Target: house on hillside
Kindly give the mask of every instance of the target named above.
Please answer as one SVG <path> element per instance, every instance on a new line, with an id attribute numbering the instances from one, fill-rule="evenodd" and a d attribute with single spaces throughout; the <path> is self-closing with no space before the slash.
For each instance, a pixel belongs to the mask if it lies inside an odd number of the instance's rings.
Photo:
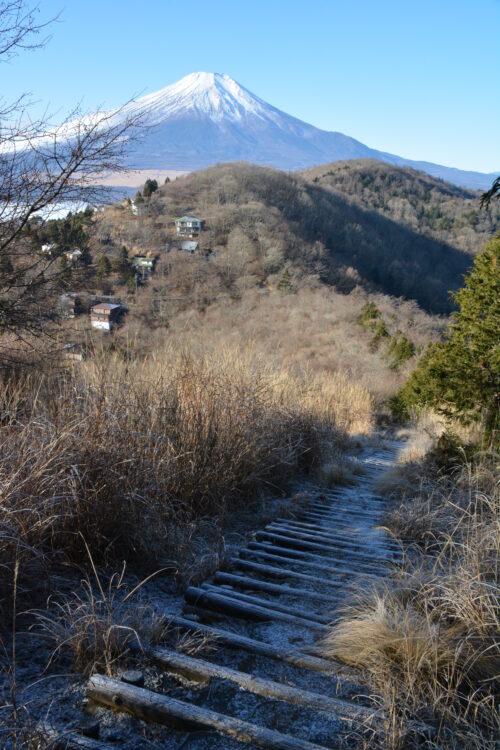
<path id="1" fill-rule="evenodd" d="M 71 342 L 64 345 L 62 351 L 62 355 L 65 360 L 76 362 L 82 362 L 86 357 L 86 349 L 80 344 L 75 343 Z"/>
<path id="2" fill-rule="evenodd" d="M 152 256 L 135 255 L 132 259 L 131 264 L 135 271 L 142 274 L 143 278 L 147 274 L 152 274 L 154 270 L 157 261 L 156 257 Z"/>
<path id="3" fill-rule="evenodd" d="M 59 296 L 59 308 L 61 316 L 67 318 L 74 318 L 83 311 L 83 307 L 81 299 L 74 293 L 66 293 Z"/>
<path id="4" fill-rule="evenodd" d="M 51 257 L 55 252 L 58 246 L 54 243 L 46 243 L 41 245 L 41 253 L 47 257 Z"/>
<path id="5" fill-rule="evenodd" d="M 90 308 L 90 318 L 92 327 L 102 330 L 111 331 L 113 326 L 117 322 L 119 317 L 122 312 L 122 306 L 118 304 L 114 304 L 106 302 L 101 302 L 94 305 Z"/>
<path id="6" fill-rule="evenodd" d="M 69 262 L 74 263 L 78 261 L 84 253 L 78 248 L 76 248 L 73 250 L 65 253 L 66 257 Z"/>
<path id="7" fill-rule="evenodd" d="M 177 235 L 181 236 L 192 237 L 198 236 L 202 229 L 203 221 L 193 216 L 183 216 L 175 220 L 176 229 Z"/>
<path id="8" fill-rule="evenodd" d="M 195 241 L 189 240 L 181 242 L 181 248 L 182 250 L 190 253 L 193 254 L 197 251 L 199 247 L 199 243 Z"/>

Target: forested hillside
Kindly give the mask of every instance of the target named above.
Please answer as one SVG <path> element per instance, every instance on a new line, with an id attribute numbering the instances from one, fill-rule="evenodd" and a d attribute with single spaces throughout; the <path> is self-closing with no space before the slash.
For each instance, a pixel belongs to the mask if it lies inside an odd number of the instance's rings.
<path id="1" fill-rule="evenodd" d="M 373 160 L 354 160 L 347 162 L 338 162 L 309 169 L 302 173 L 304 178 L 321 187 L 350 197 L 355 204 L 363 208 L 373 210 L 410 229 L 471 253 L 475 254 L 500 227 L 500 210 L 494 205 L 490 211 L 480 211 L 478 193 L 446 182 L 409 168 L 398 168 Z"/>
<path id="2" fill-rule="evenodd" d="M 377 193 L 377 201 L 371 201 L 356 186 L 359 176 L 346 165 L 346 196 L 334 170 L 325 167 L 325 176 L 291 174 L 242 163 L 223 165 L 194 173 L 161 187 L 148 201 L 139 220 L 131 215 L 126 220 L 123 209 L 100 218 L 100 231 L 113 236 L 119 224 L 121 241 L 157 251 L 164 248 L 172 218 L 185 213 L 194 213 L 204 219 L 203 247 L 213 249 L 217 256 L 210 270 L 211 283 L 239 289 L 277 283 L 286 268 L 298 287 L 320 282 L 347 293 L 357 286 L 417 301 L 422 308 L 434 313 L 445 313 L 452 309 L 448 291 L 457 289 L 472 261 L 470 254 L 479 250 L 493 218 L 479 214 L 477 197 L 473 194 L 410 171 L 367 162 L 364 177 L 375 185 L 396 177 L 395 185 Z M 434 228 L 430 216 L 440 191 L 448 196 L 446 212 L 465 217 L 477 214 L 477 219 L 468 218 L 468 231 L 458 237 L 458 217 L 450 230 Z M 423 217 L 417 226 L 405 208 L 406 204 Z"/>

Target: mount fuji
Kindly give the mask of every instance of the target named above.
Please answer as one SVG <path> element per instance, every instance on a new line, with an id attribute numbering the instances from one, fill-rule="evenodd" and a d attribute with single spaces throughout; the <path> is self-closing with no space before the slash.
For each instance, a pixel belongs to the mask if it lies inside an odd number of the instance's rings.
<path id="1" fill-rule="evenodd" d="M 145 112 L 147 123 L 152 126 L 131 148 L 128 154 L 127 165 L 132 169 L 180 170 L 189 171 L 209 166 L 215 163 L 242 160 L 289 170 L 298 170 L 328 162 L 364 158 L 376 159 L 399 166 L 408 166 L 459 185 L 477 189 L 489 188 L 496 175 L 461 170 L 426 162 L 409 160 L 392 154 L 378 151 L 342 133 L 324 131 L 283 112 L 264 101 L 246 89 L 226 74 L 199 72 L 189 75 L 157 92 L 140 98 L 123 109 L 121 113 L 128 113 L 131 109 Z"/>

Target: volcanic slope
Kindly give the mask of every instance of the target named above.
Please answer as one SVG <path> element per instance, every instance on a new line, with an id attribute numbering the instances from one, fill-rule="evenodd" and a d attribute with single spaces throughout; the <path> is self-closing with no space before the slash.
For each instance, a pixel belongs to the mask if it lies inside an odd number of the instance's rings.
<path id="1" fill-rule="evenodd" d="M 496 175 L 466 171 L 422 161 L 414 161 L 392 154 L 376 150 L 345 134 L 321 130 L 278 109 L 246 89 L 226 74 L 199 72 L 188 75 L 177 82 L 137 100 L 120 111 L 119 117 L 129 114 L 131 108 L 142 113 L 153 127 L 133 143 L 128 158 L 128 165 L 134 169 L 179 170 L 186 171 L 202 168 L 223 161 L 243 160 L 289 170 L 301 169 L 331 161 L 370 158 L 401 166 L 409 166 L 454 183 L 477 189 L 488 189 Z"/>

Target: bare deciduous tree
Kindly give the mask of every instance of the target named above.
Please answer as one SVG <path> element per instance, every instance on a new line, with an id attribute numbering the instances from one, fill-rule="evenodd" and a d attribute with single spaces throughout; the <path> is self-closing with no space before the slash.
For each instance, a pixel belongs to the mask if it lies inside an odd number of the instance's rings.
<path id="1" fill-rule="evenodd" d="M 86 116 L 78 105 L 56 128 L 48 114 L 37 118 L 30 117 L 30 109 L 26 94 L 22 93 L 15 102 L 0 102 L 0 334 L 8 339 L 39 335 L 47 322 L 55 317 L 56 306 L 53 302 L 60 265 L 57 254 L 42 253 L 35 243 L 31 229 L 34 221 L 44 220 L 63 205 L 75 207 L 103 201 L 105 190 L 99 183 L 104 175 L 123 170 L 123 158 L 131 138 L 136 138 L 145 122 L 144 112 L 139 113 L 130 101 L 117 111 L 100 110 Z M 48 23 L 37 23 L 38 7 L 30 8 L 24 0 L 0 0 L 0 64 L 23 50 L 36 49 L 46 43 L 47 38 L 38 39 Z"/>

